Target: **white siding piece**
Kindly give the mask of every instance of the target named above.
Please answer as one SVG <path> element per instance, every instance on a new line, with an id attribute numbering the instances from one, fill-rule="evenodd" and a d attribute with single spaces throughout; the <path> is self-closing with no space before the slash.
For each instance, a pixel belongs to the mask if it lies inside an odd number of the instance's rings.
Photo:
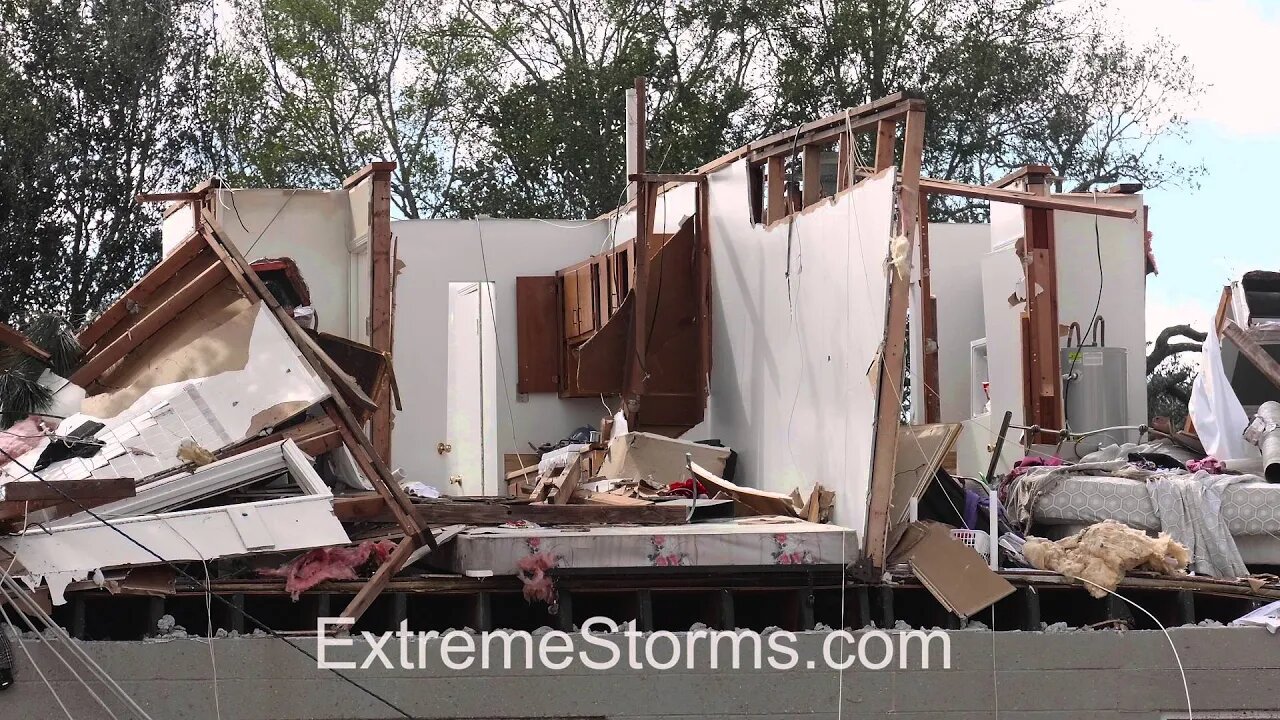
<path id="1" fill-rule="evenodd" d="M 326 495 L 329 491 L 312 467 L 307 457 L 292 440 L 285 440 L 209 464 L 191 473 L 176 474 L 140 487 L 134 497 L 123 499 L 97 508 L 93 511 L 103 518 L 117 518 L 159 513 L 181 508 L 203 499 L 250 483 L 271 473 L 288 469 L 304 495 Z M 93 522 L 92 517 L 85 513 L 79 513 L 52 523 L 56 526 Z"/>
<path id="2" fill-rule="evenodd" d="M 251 481 L 274 469 L 287 468 L 305 495 L 219 507 L 118 517 L 127 500 L 102 508 L 113 516 L 108 522 L 121 533 L 83 514 L 58 525 L 35 528 L 24 534 L 0 539 L 0 548 L 15 555 L 29 574 L 22 578 L 33 588 L 46 581 L 55 604 L 64 603 L 63 590 L 72 581 L 83 579 L 99 568 L 159 563 L 147 548 L 170 562 L 204 560 L 242 555 L 261 550 L 286 551 L 349 543 L 349 538 L 332 511 L 332 494 L 290 439 L 152 486 L 132 500 L 134 510 L 192 500 Z"/>
<path id="3" fill-rule="evenodd" d="M 287 551 L 350 543 L 349 538 L 332 511 L 331 497 L 326 494 L 255 502 L 237 506 L 193 510 L 118 519 L 109 522 L 128 537 L 96 521 L 40 530 L 0 540 L 0 547 L 16 555 L 20 564 L 30 573 L 23 578 L 32 589 L 47 580 L 55 604 L 63 604 L 62 589 L 73 580 L 85 578 L 96 569 L 122 566 L 156 564 L 160 561 L 135 541 L 170 562 L 196 561 L 244 555 L 269 542 L 272 551 Z M 267 534 L 250 536 L 248 545 L 227 510 L 253 508 Z"/>

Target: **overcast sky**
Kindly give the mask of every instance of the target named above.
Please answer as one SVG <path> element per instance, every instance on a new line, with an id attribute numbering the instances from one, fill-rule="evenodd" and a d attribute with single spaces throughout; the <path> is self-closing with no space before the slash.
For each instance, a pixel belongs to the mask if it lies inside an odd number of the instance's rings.
<path id="1" fill-rule="evenodd" d="M 1148 337 L 1152 337 L 1168 325 L 1189 321 L 1203 329 L 1207 328 L 1224 283 L 1250 269 L 1280 270 L 1280 235 L 1275 226 L 1279 207 L 1273 187 L 1280 164 L 1280 0 L 1112 0 L 1126 34 L 1138 42 L 1157 32 L 1177 43 L 1195 66 L 1198 80 L 1210 86 L 1193 111 L 1189 142 L 1163 146 L 1162 152 L 1185 163 L 1203 162 L 1209 173 L 1200 180 L 1200 189 L 1170 188 L 1146 192 L 1159 272 L 1148 284 Z"/>

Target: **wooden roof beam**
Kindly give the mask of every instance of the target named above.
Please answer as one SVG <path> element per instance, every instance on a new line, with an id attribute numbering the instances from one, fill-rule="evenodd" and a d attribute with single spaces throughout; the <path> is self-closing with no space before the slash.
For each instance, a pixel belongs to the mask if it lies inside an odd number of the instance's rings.
<path id="1" fill-rule="evenodd" d="M 1073 212 L 1125 219 L 1136 218 L 1137 210 L 1112 207 L 1080 200 L 1071 200 L 1019 191 L 983 186 L 973 185 L 952 181 L 924 178 L 920 180 L 920 190 L 927 194 L 940 194 L 1021 205 L 1027 207 Z"/>

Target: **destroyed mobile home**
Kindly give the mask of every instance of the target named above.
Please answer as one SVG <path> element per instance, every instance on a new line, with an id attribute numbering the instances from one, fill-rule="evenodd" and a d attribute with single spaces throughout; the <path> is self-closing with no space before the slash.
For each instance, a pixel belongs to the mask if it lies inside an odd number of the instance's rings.
<path id="1" fill-rule="evenodd" d="M 1029 165 L 990 187 L 920 177 L 925 101 L 902 93 L 752 143 L 685 175 L 647 173 L 642 116 L 627 173 L 634 192 L 627 204 L 597 221 L 489 220 L 391 221 L 388 186 L 395 165 L 374 162 L 334 191 L 229 189 L 215 179 L 191 191 L 139 197 L 165 204 L 163 260 L 77 335 L 84 356 L 67 379 L 45 374 L 52 404 L 9 429 L 0 461 L 0 560 L 6 568 L 3 599 L 20 614 L 54 618 L 81 638 L 141 638 L 166 614 L 188 626 L 251 632 L 264 616 L 276 630 L 304 630 L 329 613 L 388 628 L 412 616 L 442 627 L 574 626 L 589 609 L 651 628 L 686 621 L 731 628 L 748 616 L 777 627 L 911 623 L 952 627 L 1000 601 L 1004 626 L 1037 629 L 1042 621 L 1146 623 L 1116 603 L 1089 604 L 1122 586 L 1165 598 L 1173 619 L 1232 619 L 1279 598 L 1280 534 L 1280 378 L 1276 275 L 1252 272 L 1226 292 L 1187 428 L 1146 426 L 1143 278 L 1153 265 L 1142 198 L 1129 186 L 1091 195 L 1051 193 L 1049 168 Z M 991 202 L 990 224 L 929 224 L 923 212 L 934 194 Z M 1036 590 L 1077 593 L 1061 618 L 1042 614 Z M 4 345 L 42 361 L 48 353 L 6 327 Z M 205 590 L 228 601 L 205 621 Z M 902 388 L 908 371 L 912 393 L 905 423 Z M 1095 255 L 1106 265 L 1107 288 L 1099 288 Z M 706 601 L 664 602 L 667 590 Z M 857 152 L 869 134 L 872 158 Z"/>

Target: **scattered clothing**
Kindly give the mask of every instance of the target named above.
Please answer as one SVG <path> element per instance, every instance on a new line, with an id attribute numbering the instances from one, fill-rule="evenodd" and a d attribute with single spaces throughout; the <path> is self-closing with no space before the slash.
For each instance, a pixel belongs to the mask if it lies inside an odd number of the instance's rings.
<path id="1" fill-rule="evenodd" d="M 1200 460 L 1191 460 L 1186 463 L 1186 469 L 1193 473 L 1203 471 L 1210 474 L 1216 475 L 1220 475 L 1227 472 L 1226 464 L 1212 456 L 1208 456 Z"/>
<path id="2" fill-rule="evenodd" d="M 1161 529 L 1187 548 L 1191 557 L 1190 568 L 1197 573 L 1217 577 L 1235 578 L 1245 576 L 1249 573 L 1221 511 L 1223 489 L 1232 483 L 1260 480 L 1254 476 L 1213 474 L 1202 470 L 1192 474 L 1163 474 L 1153 478 L 1146 485 L 1160 521 Z"/>

